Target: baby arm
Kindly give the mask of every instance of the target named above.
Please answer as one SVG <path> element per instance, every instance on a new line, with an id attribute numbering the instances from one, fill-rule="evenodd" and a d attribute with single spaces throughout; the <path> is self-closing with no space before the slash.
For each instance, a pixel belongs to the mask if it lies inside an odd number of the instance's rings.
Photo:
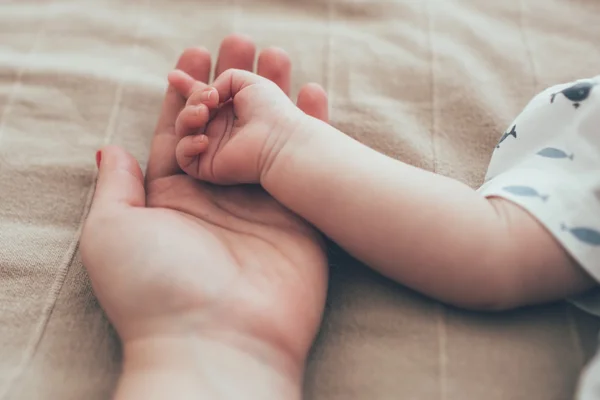
<path id="1" fill-rule="evenodd" d="M 469 308 L 502 309 L 559 299 L 592 288 L 593 282 L 574 262 L 548 232 L 528 213 L 514 204 L 499 198 L 486 199 L 468 186 L 458 181 L 417 168 L 380 154 L 324 123 L 307 117 L 300 129 L 280 152 L 271 167 L 262 174 L 262 185 L 278 200 L 316 226 L 353 255 L 381 273 L 414 289 L 446 302 Z"/>
<path id="2" fill-rule="evenodd" d="M 186 165 L 179 162 L 182 169 L 194 176 L 217 183 L 260 183 L 276 199 L 314 225 L 354 256 L 385 275 L 429 296 L 463 307 L 481 309 L 502 309 L 560 299 L 589 289 L 595 285 L 537 220 L 519 206 L 500 198 L 487 199 L 461 182 L 414 167 L 381 154 L 349 137 L 326 123 L 302 114 L 291 119 L 278 118 L 296 108 L 280 93 L 270 90 L 267 83 L 250 74 L 238 71 L 228 71 L 215 81 L 220 103 L 232 100 L 241 121 L 234 121 L 239 130 L 225 134 L 219 129 L 207 129 L 210 140 L 219 144 L 219 149 L 204 158 L 208 171 L 214 171 L 216 166 L 236 166 L 237 172 L 222 174 L 225 178 L 186 170 Z M 171 83 L 193 103 L 196 96 L 206 96 L 194 93 L 192 78 L 172 74 Z M 182 113 L 179 134 L 185 136 L 190 128 L 197 129 L 202 124 L 186 123 L 187 117 Z M 191 144 L 196 136 L 188 136 L 180 142 L 194 154 Z M 278 126 L 269 132 L 268 126 Z"/>

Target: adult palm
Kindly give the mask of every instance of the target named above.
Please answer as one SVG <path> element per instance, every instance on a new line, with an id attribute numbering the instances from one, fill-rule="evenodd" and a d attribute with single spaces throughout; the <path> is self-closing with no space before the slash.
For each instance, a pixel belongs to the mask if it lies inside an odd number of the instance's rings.
<path id="1" fill-rule="evenodd" d="M 213 339 L 230 341 L 239 346 L 270 346 L 299 361 L 303 360 L 318 328 L 324 304 L 326 285 L 326 260 L 319 235 L 303 221 L 288 211 L 257 186 L 219 187 L 200 182 L 180 172 L 175 157 L 177 139 L 174 134 L 175 120 L 185 101 L 169 87 L 153 141 L 145 182 L 138 163 L 122 149 L 112 146 L 103 149 L 100 156 L 98 181 L 93 203 L 81 240 L 81 253 L 96 295 L 124 342 L 155 335 L 211 335 Z M 256 48 L 250 40 L 238 35 L 223 40 L 215 74 L 230 68 L 252 69 Z M 261 52 L 258 63 L 258 73 L 274 81 L 285 91 L 289 90 L 290 60 L 281 50 L 271 49 Z M 210 53 L 202 49 L 188 49 L 180 58 L 177 68 L 206 83 L 211 67 Z M 306 86 L 299 95 L 298 107 L 317 118 L 327 119 L 327 102 L 324 92 L 316 86 Z"/>

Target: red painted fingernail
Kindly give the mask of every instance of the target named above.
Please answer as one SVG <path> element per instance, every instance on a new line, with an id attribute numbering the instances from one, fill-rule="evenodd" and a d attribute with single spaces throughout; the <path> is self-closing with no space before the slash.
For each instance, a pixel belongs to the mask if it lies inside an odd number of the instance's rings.
<path id="1" fill-rule="evenodd" d="M 98 168 L 100 167 L 100 163 L 102 158 L 102 154 L 100 150 L 99 149 L 96 153 L 96 163 Z"/>

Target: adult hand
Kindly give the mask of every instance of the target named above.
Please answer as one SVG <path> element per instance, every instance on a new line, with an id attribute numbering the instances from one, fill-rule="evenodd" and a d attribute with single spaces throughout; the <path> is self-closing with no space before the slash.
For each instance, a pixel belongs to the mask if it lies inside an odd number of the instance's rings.
<path id="1" fill-rule="evenodd" d="M 217 187 L 202 183 L 180 172 L 175 155 L 178 138 L 174 134 L 175 119 L 184 106 L 184 99 L 169 86 L 153 140 L 145 181 L 137 161 L 122 149 L 110 145 L 99 152 L 99 173 L 95 196 L 81 240 L 81 253 L 96 295 L 123 342 L 125 363 L 119 394 L 125 397 L 161 398 L 167 395 L 174 398 L 201 391 L 216 395 L 248 396 L 251 389 L 255 398 L 299 398 L 304 361 L 319 325 L 324 305 L 327 276 L 326 259 L 319 235 L 303 221 L 285 209 L 258 187 Z M 230 68 L 252 70 L 256 47 L 248 38 L 231 36 L 223 40 L 215 72 L 216 76 Z M 259 55 L 258 73 L 276 83 L 287 93 L 290 85 L 290 59 L 281 49 L 267 49 Z M 203 82 L 208 82 L 211 66 L 210 54 L 204 49 L 195 48 L 184 51 L 176 67 Z M 299 93 L 298 105 L 306 113 L 321 119 L 327 119 L 327 102 L 325 94 L 318 86 L 308 85 Z"/>

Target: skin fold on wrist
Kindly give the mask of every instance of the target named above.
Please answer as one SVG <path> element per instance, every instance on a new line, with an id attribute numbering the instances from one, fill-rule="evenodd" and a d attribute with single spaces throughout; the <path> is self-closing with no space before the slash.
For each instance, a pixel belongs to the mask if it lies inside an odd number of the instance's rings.
<path id="1" fill-rule="evenodd" d="M 195 399 L 200 398 L 223 399 L 259 398 L 264 399 L 301 399 L 302 376 L 304 365 L 300 365 L 277 350 L 265 344 L 256 344 L 241 347 L 218 340 L 194 337 L 153 337 L 130 341 L 123 344 L 124 362 L 123 371 L 115 399 L 119 400 L 144 399 Z"/>

